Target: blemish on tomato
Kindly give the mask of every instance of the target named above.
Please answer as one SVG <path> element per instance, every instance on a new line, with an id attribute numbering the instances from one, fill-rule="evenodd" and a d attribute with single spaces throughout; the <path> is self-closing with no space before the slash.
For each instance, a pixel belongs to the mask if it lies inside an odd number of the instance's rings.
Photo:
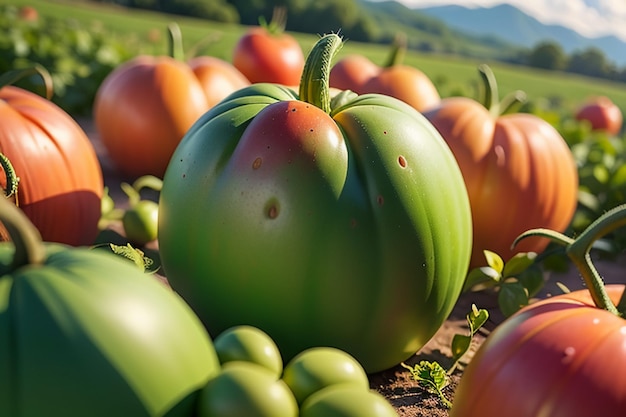
<path id="1" fill-rule="evenodd" d="M 267 211 L 267 214 L 268 218 L 273 219 L 275 219 L 278 215 L 278 207 L 275 205 L 270 205 L 270 206 Z"/>
<path id="2" fill-rule="evenodd" d="M 398 158 L 398 162 L 399 164 L 402 168 L 406 168 L 407 164 L 407 162 L 404 156 L 400 155 Z"/>
<path id="3" fill-rule="evenodd" d="M 357 224 L 357 220 L 353 218 L 350 221 L 350 227 L 352 228 L 356 228 Z"/>
<path id="4" fill-rule="evenodd" d="M 186 174 L 182 174 L 182 178 L 185 179 L 186 178 Z"/>
<path id="5" fill-rule="evenodd" d="M 255 170 L 261 167 L 262 163 L 262 158 L 260 157 L 258 157 L 253 161 L 252 168 Z"/>
<path id="6" fill-rule="evenodd" d="M 382 195 L 378 195 L 377 200 L 377 202 L 381 207 L 384 203 L 384 199 Z"/>
<path id="7" fill-rule="evenodd" d="M 387 135 L 387 131 L 383 131 L 383 134 L 386 135 Z"/>
<path id="8" fill-rule="evenodd" d="M 561 360 L 563 364 L 567 364 L 573 361 L 576 352 L 575 348 L 570 346 L 570 347 L 565 348 L 563 355 L 562 360 Z"/>

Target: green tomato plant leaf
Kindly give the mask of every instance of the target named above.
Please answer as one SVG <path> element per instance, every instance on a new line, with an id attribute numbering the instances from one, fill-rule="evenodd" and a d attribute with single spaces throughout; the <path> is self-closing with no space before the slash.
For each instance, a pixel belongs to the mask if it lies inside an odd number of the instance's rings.
<path id="1" fill-rule="evenodd" d="M 528 305 L 529 300 L 527 290 L 521 283 L 515 281 L 513 282 L 507 282 L 502 285 L 498 293 L 498 304 L 501 311 L 505 317 L 509 317 L 524 306 Z"/>
<path id="2" fill-rule="evenodd" d="M 507 261 L 503 268 L 502 275 L 504 278 L 515 276 L 523 272 L 529 268 L 534 262 L 537 254 L 533 252 L 524 252 L 515 254 L 512 258 Z"/>
<path id="3" fill-rule="evenodd" d="M 488 250 L 484 250 L 483 252 L 485 256 L 488 266 L 494 270 L 500 275 L 502 275 L 504 267 L 504 262 L 502 258 L 496 253 Z"/>

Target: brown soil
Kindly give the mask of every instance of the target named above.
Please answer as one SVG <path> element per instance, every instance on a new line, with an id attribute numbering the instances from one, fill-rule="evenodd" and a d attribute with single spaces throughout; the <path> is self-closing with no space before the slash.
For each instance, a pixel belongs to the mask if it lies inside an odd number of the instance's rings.
<path id="1" fill-rule="evenodd" d="M 504 320 L 497 306 L 496 296 L 492 293 L 483 291 L 462 294 L 449 318 L 431 340 L 412 357 L 404 362 L 408 365 L 413 366 L 423 360 L 438 361 L 446 370 L 452 364 L 450 346 L 453 336 L 458 333 L 468 334 L 468 328 L 465 317 L 472 305 L 489 310 L 490 319 L 475 337 L 469 352 L 462 359 L 461 364 L 450 377 L 449 385 L 444 389 L 445 396 L 453 402 L 455 390 L 462 376 L 463 368 L 471 359 L 476 350 L 494 328 Z M 430 393 L 413 379 L 412 374 L 403 366 L 399 365 L 386 371 L 370 375 L 370 387 L 385 396 L 397 410 L 399 417 L 415 417 L 419 416 L 438 417 L 447 417 L 449 413 L 436 394 Z M 127 206 L 126 197 L 121 190 L 119 184 L 126 179 L 120 177 L 106 155 L 106 151 L 98 138 L 97 133 L 90 118 L 77 120 L 92 141 L 100 159 L 104 175 L 105 185 L 109 187 L 110 193 L 120 208 Z M 576 271 L 571 268 L 566 273 L 546 275 L 546 283 L 538 298 L 544 298 L 561 292 L 557 286 L 558 282 L 565 284 L 570 290 L 584 288 Z M 601 260 L 596 262 L 596 267 L 608 283 L 623 283 L 621 272 L 626 266 L 626 257 L 622 257 L 617 260 Z M 165 281 L 165 277 L 158 277 Z"/>

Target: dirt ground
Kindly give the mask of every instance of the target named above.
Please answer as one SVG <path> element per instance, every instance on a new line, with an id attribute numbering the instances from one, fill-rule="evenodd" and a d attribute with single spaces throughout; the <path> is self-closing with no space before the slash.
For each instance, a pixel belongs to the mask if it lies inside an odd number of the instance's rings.
<path id="1" fill-rule="evenodd" d="M 465 316 L 474 304 L 489 311 L 490 317 L 487 323 L 475 337 L 471 348 L 463 358 L 461 366 L 451 375 L 449 384 L 444 390 L 445 396 L 453 403 L 455 390 L 462 376 L 463 364 L 467 364 L 476 350 L 494 328 L 504 320 L 498 309 L 495 294 L 486 292 L 462 294 L 449 318 L 431 340 L 411 358 L 404 362 L 408 365 L 415 365 L 422 360 L 437 361 L 446 369 L 452 364 L 450 346 L 453 336 L 458 333 L 469 334 Z M 437 396 L 427 391 L 414 380 L 410 372 L 399 364 L 391 369 L 370 376 L 370 386 L 385 396 L 397 410 L 399 417 L 416 417 L 420 416 L 437 417 L 448 417 L 448 409 L 442 404 Z M 126 199 L 118 184 L 125 179 L 119 176 L 107 156 L 104 148 L 90 119 L 79 119 L 78 121 L 94 145 L 102 166 L 106 186 L 110 188 L 110 193 L 119 207 L 124 207 Z M 563 283 L 571 290 L 583 288 L 582 281 L 573 267 L 565 273 L 546 275 L 546 283 L 538 298 L 543 298 L 560 293 L 557 282 Z M 622 257 L 615 261 L 596 261 L 596 267 L 607 283 L 623 283 L 622 272 L 626 266 L 626 257 Z"/>

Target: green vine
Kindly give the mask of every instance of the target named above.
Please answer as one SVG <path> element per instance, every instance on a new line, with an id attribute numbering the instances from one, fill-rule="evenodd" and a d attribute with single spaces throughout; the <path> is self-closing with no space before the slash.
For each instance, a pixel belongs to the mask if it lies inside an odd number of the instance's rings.
<path id="1" fill-rule="evenodd" d="M 596 306 L 619 316 L 624 316 L 623 303 L 619 304 L 621 311 L 615 306 L 608 295 L 602 278 L 596 269 L 591 259 L 590 252 L 593 245 L 597 240 L 620 227 L 626 225 L 626 204 L 615 207 L 607 212 L 591 223 L 575 240 L 561 233 L 552 230 L 539 228 L 530 230 L 522 234 L 514 241 L 513 246 L 527 237 L 536 236 L 548 238 L 554 242 L 565 247 L 566 254 L 578 269 L 583 280 L 587 287 Z"/>
<path id="2" fill-rule="evenodd" d="M 8 200 L 4 198 L 0 198 L 0 220 L 9 234 L 10 240 L 14 243 L 15 250 L 11 266 L 13 270 L 28 265 L 39 265 L 43 264 L 46 258 L 46 253 L 39 230 L 33 225 L 21 210 Z"/>

